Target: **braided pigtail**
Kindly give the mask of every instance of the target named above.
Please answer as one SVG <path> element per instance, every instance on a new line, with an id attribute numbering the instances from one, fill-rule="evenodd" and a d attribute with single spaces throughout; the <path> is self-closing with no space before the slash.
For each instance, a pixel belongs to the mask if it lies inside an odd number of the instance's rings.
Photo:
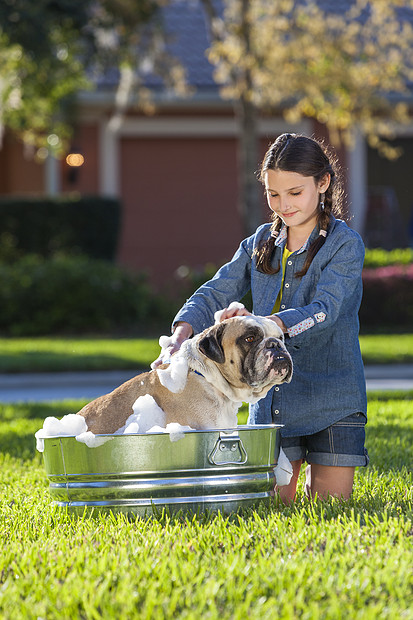
<path id="1" fill-rule="evenodd" d="M 275 247 L 275 241 L 282 227 L 282 221 L 274 212 L 273 217 L 273 222 L 271 228 L 271 236 L 257 248 L 255 248 L 253 255 L 256 259 L 257 270 L 268 275 L 276 274 L 280 269 L 280 261 L 276 267 L 271 266 Z"/>
<path id="2" fill-rule="evenodd" d="M 295 277 L 302 277 L 307 273 L 312 261 L 317 253 L 325 243 L 331 219 L 331 215 L 333 211 L 333 197 L 335 182 L 335 174 L 332 169 L 327 171 L 330 175 L 331 179 L 330 184 L 325 193 L 324 196 L 320 196 L 319 210 L 317 218 L 317 224 L 319 231 L 318 237 L 312 242 L 308 249 L 306 260 L 302 269 L 295 273 Z"/>
<path id="3" fill-rule="evenodd" d="M 342 193 L 341 184 L 337 174 L 338 166 L 336 157 L 325 148 L 323 144 L 314 139 L 295 134 L 286 133 L 281 135 L 268 149 L 263 161 L 259 175 L 260 182 L 265 183 L 264 175 L 267 170 L 280 170 L 297 173 L 308 177 L 312 177 L 317 184 L 329 174 L 330 182 L 324 195 L 320 199 L 317 220 L 319 235 L 309 246 L 306 260 L 302 269 L 294 275 L 299 278 L 306 274 L 311 263 L 317 253 L 324 244 L 327 236 L 332 214 L 337 217 L 342 216 Z M 273 274 L 279 271 L 280 265 L 274 268 L 271 263 L 274 255 L 275 241 L 282 227 L 283 223 L 280 217 L 274 212 L 271 230 L 271 237 L 262 243 L 253 253 L 256 258 L 257 270 L 267 274 Z"/>

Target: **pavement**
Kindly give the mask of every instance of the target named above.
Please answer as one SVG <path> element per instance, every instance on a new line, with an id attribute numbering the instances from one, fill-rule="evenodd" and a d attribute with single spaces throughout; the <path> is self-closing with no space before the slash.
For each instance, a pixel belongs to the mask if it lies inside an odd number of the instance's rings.
<path id="1" fill-rule="evenodd" d="M 45 402 L 78 399 L 91 400 L 111 391 L 139 372 L 130 371 L 74 372 L 4 374 L 0 374 L 0 403 L 27 402 Z M 374 365 L 365 367 L 366 386 L 368 391 L 383 390 L 413 390 L 413 364 L 406 364 L 402 365 Z"/>

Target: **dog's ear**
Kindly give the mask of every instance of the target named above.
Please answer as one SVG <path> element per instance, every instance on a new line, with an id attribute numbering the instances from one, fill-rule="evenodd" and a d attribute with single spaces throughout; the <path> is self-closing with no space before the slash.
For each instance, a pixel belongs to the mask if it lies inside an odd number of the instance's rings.
<path id="1" fill-rule="evenodd" d="M 225 354 L 222 345 L 222 335 L 226 325 L 220 324 L 209 329 L 209 333 L 199 340 L 198 347 L 200 352 L 213 361 L 219 363 L 224 363 L 225 359 Z"/>

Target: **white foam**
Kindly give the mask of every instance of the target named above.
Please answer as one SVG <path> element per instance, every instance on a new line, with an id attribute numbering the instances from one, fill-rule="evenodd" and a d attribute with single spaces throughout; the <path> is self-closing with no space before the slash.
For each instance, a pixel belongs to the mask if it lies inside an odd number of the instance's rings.
<path id="1" fill-rule="evenodd" d="M 154 399 L 151 395 L 147 394 L 139 397 L 132 406 L 133 412 L 126 422 L 124 426 L 117 430 L 115 434 L 126 434 L 145 433 L 156 424 L 165 428 L 166 418 L 164 411 L 159 407 Z"/>
<path id="2" fill-rule="evenodd" d="M 166 354 L 166 349 L 172 344 L 173 340 L 172 336 L 161 335 L 159 339 L 159 344 L 161 348 L 161 352 L 158 358 L 159 359 L 161 359 L 162 363 L 170 363 L 171 359 L 170 353 Z M 155 362 L 152 362 L 151 367 L 152 371 L 156 367 L 154 366 Z"/>
<path id="3" fill-rule="evenodd" d="M 181 351 L 172 356 L 169 366 L 167 368 L 163 369 L 158 368 L 156 371 L 160 381 L 163 386 L 173 393 L 177 393 L 182 392 L 186 385 L 188 372 L 188 362 L 185 356 L 181 355 Z"/>
<path id="4" fill-rule="evenodd" d="M 89 448 L 94 448 L 100 446 L 113 439 L 112 437 L 108 437 L 96 435 L 90 431 L 85 432 L 80 434 L 76 436 L 76 441 L 86 444 Z"/>
<path id="5" fill-rule="evenodd" d="M 175 442 L 183 438 L 186 431 L 195 430 L 189 426 L 180 425 L 179 423 L 168 423 L 165 428 L 158 426 L 153 427 L 146 432 L 151 433 L 169 433 L 171 442 Z"/>
<path id="6" fill-rule="evenodd" d="M 281 447 L 278 459 L 277 465 L 274 469 L 276 480 L 277 486 L 284 486 L 289 484 L 291 480 L 293 473 L 292 465 Z"/>
<path id="7" fill-rule="evenodd" d="M 113 435 L 141 434 L 160 432 L 169 434 L 172 443 L 184 437 L 185 431 L 194 430 L 189 426 L 184 426 L 177 423 L 166 424 L 166 415 L 150 395 L 145 395 L 138 398 L 133 405 L 133 412 L 123 427 L 119 428 Z M 87 429 L 86 421 L 82 416 L 75 414 L 68 414 L 60 420 L 54 417 L 49 417 L 45 419 L 43 427 L 35 433 L 37 451 L 44 452 L 44 439 L 48 437 L 63 436 L 75 436 L 76 440 L 85 444 L 91 449 L 102 445 L 114 437 L 96 435 Z"/>
<path id="8" fill-rule="evenodd" d="M 36 447 L 38 451 L 43 452 L 44 450 L 44 439 L 48 437 L 59 436 L 76 436 L 86 432 L 87 430 L 87 425 L 85 420 L 83 417 L 76 414 L 68 414 L 60 420 L 54 417 L 47 417 L 44 421 L 43 427 L 35 433 L 36 441 Z"/>
<path id="9" fill-rule="evenodd" d="M 172 336 L 170 336 L 162 335 L 161 337 L 160 335 L 159 341 L 158 341 L 161 348 L 162 349 L 166 349 L 172 342 Z"/>

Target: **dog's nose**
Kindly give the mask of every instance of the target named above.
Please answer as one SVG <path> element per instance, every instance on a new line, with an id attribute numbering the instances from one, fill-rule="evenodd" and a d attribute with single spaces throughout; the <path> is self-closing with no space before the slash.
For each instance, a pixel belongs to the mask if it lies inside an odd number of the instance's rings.
<path id="1" fill-rule="evenodd" d="M 268 349 L 276 349 L 283 350 L 284 352 L 284 347 L 281 341 L 275 338 L 268 338 L 265 342 L 265 347 Z"/>

